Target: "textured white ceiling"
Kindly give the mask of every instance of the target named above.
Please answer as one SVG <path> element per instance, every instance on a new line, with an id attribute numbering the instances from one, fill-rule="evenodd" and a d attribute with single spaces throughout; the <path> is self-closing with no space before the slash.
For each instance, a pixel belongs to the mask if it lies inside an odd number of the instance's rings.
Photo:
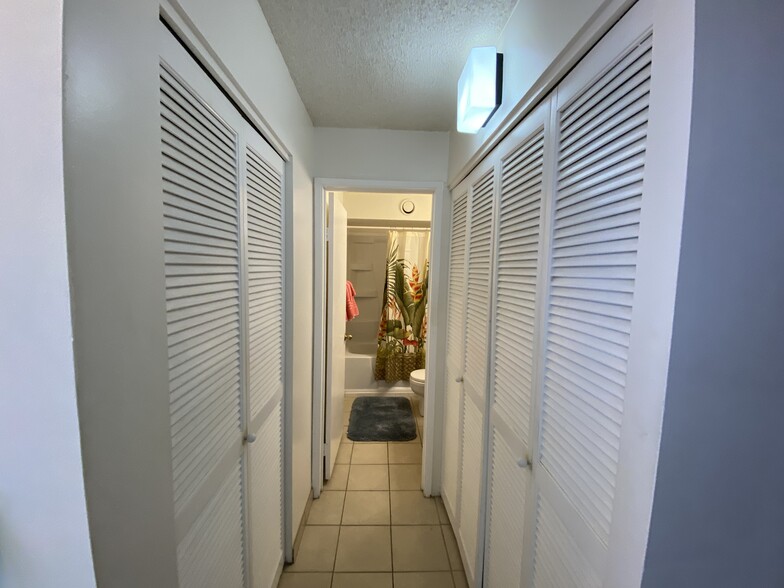
<path id="1" fill-rule="evenodd" d="M 469 51 L 474 46 L 491 45 L 496 42 L 515 4 L 514 0 L 259 0 L 264 13 L 314 125 L 329 127 L 448 131 L 454 127 L 457 81 Z"/>

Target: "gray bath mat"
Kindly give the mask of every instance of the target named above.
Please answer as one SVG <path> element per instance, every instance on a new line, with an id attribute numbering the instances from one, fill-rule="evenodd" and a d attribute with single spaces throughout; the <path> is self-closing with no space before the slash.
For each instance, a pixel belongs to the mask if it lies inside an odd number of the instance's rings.
<path id="1" fill-rule="evenodd" d="M 351 411 L 347 436 L 351 441 L 409 441 L 416 438 L 416 425 L 410 401 L 403 397 L 360 397 L 354 400 Z"/>

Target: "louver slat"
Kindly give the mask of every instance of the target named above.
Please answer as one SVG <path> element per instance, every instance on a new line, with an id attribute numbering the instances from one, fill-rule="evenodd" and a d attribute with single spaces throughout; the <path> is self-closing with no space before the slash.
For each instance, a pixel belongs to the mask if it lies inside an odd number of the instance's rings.
<path id="1" fill-rule="evenodd" d="M 455 379 L 463 374 L 465 324 L 463 319 L 465 299 L 465 262 L 467 231 L 468 194 L 464 192 L 456 195 L 453 205 L 450 250 L 448 291 L 447 344 L 447 369 L 446 380 L 447 392 L 444 403 L 445 435 L 442 489 L 446 503 L 455 510 L 459 507 L 457 500 L 460 452 L 460 385 Z"/>
<path id="2" fill-rule="evenodd" d="M 167 276 L 166 295 L 175 509 L 180 512 L 237 439 L 240 426 L 240 366 L 238 205 L 237 198 L 236 135 L 179 80 L 161 67 L 161 92 L 165 259 Z"/>
<path id="3" fill-rule="evenodd" d="M 254 419 L 265 405 L 283 387 L 283 256 L 282 177 L 253 149 L 248 146 L 246 154 L 246 187 L 248 214 L 247 234 L 248 244 L 247 264 L 248 270 L 249 374 L 250 420 Z"/>
<path id="4" fill-rule="evenodd" d="M 647 132 L 647 108 L 650 83 L 651 38 L 647 38 L 560 110 L 559 146 L 550 285 L 541 430 L 541 465 L 602 543 L 607 544 L 612 516 L 623 413 L 642 192 L 642 182 Z M 536 586 L 587 586 L 600 584 L 594 577 L 583 572 L 587 567 L 558 517 L 543 501 L 539 506 L 535 571 Z"/>

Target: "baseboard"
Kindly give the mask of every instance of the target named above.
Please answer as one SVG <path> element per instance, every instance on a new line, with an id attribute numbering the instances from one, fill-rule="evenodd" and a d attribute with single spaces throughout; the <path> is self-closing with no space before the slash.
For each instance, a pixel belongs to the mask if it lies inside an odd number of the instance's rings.
<path id="1" fill-rule="evenodd" d="M 313 501 L 313 492 L 311 488 L 306 504 L 295 538 L 292 551 L 292 562 L 287 562 L 290 563 L 296 562 L 297 555 L 302 539 L 306 524 Z"/>

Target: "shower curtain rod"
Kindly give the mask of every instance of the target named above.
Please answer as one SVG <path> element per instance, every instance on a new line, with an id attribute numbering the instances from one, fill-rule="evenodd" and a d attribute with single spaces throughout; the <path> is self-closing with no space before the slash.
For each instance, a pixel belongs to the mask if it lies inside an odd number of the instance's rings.
<path id="1" fill-rule="evenodd" d="M 429 227 L 416 227 L 394 226 L 383 226 L 361 225 L 350 225 L 350 224 L 346 226 L 349 229 L 366 229 L 389 230 L 414 231 L 429 231 L 432 229 Z"/>

